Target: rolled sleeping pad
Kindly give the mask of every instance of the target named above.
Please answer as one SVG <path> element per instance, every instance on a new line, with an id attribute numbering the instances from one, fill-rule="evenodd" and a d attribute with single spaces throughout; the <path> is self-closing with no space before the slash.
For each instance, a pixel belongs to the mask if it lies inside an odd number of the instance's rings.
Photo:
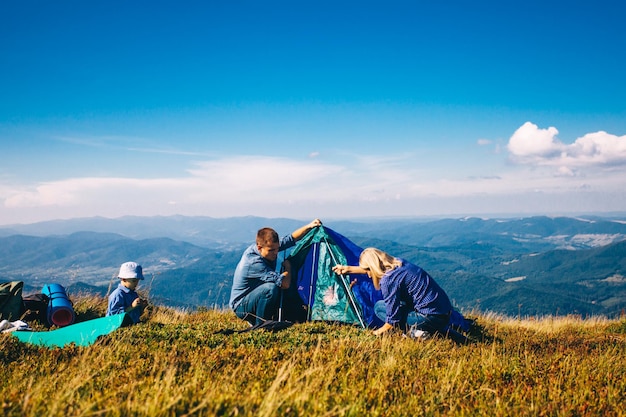
<path id="1" fill-rule="evenodd" d="M 47 312 L 47 316 L 48 322 L 52 325 L 56 325 L 60 327 L 66 326 L 74 323 L 75 317 L 75 313 L 71 302 L 68 297 L 64 287 L 58 284 L 46 284 L 41 292 L 49 297 Z"/>

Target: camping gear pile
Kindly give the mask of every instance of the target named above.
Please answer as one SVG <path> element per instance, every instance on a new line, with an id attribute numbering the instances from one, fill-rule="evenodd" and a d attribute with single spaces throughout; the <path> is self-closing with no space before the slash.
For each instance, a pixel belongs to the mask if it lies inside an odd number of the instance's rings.
<path id="1" fill-rule="evenodd" d="M 22 296 L 23 282 L 19 281 L 0 283 L 0 320 L 15 321 L 19 320 L 24 321 L 29 321 L 36 320 L 48 327 L 54 326 L 63 327 L 73 324 L 75 320 L 75 314 L 72 303 L 69 298 L 64 287 L 58 284 L 46 284 L 40 293 Z"/>
<path id="2" fill-rule="evenodd" d="M 102 317 L 74 324 L 76 317 L 72 303 L 68 296 L 64 287 L 58 284 L 46 284 L 40 293 L 22 296 L 23 282 L 19 281 L 0 283 L 0 332 L 8 333 L 25 343 L 50 347 L 63 347 L 70 344 L 74 344 L 78 346 L 88 346 L 94 343 L 98 337 L 108 334 L 122 326 L 126 315 L 120 314 L 108 317 Z M 43 331 L 33 331 L 28 322 L 36 321 L 55 330 Z"/>

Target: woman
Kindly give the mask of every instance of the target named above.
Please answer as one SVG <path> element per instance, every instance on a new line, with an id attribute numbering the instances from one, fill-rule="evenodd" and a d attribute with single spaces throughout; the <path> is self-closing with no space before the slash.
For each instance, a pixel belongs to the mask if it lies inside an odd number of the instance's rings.
<path id="1" fill-rule="evenodd" d="M 445 334 L 450 321 L 452 306 L 448 296 L 429 274 L 417 266 L 403 259 L 394 257 L 376 248 L 367 248 L 360 254 L 358 266 L 338 265 L 332 269 L 338 274 L 367 274 L 373 281 L 375 288 L 382 291 L 386 309 L 386 321 L 384 325 L 373 332 L 378 336 L 397 326 L 406 331 L 406 323 L 408 314 L 413 310 L 418 314 L 418 321 L 412 326 L 411 334 L 418 337 L 425 338 L 437 332 Z"/>

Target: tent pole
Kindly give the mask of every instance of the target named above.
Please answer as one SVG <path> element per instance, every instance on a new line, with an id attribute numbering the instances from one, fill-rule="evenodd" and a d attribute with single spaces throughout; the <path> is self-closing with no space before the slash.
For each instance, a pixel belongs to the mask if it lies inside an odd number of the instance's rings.
<path id="1" fill-rule="evenodd" d="M 366 328 L 365 324 L 354 299 L 350 287 L 346 282 L 346 278 L 344 274 L 340 274 L 341 281 L 348 296 L 348 298 L 357 316 L 362 327 Z M 326 243 L 327 248 L 335 265 L 338 265 L 338 262 L 334 256 L 331 249 L 329 244 L 324 237 L 324 243 Z"/>
<path id="2" fill-rule="evenodd" d="M 278 321 L 281 322 L 282 320 L 283 300 L 284 290 L 281 288 L 279 288 L 280 294 L 280 299 L 278 311 Z M 286 254 L 284 250 L 283 253 L 283 264 L 285 260 L 286 258 Z M 281 268 L 281 274 L 283 271 L 281 266 Z"/>
<path id="3" fill-rule="evenodd" d="M 312 301 L 313 285 L 313 281 L 315 269 L 315 263 L 317 248 L 318 244 L 313 244 L 313 258 L 311 271 L 310 282 L 309 294 L 308 305 L 308 309 L 307 313 L 308 317 L 308 321 L 310 321 L 312 316 Z"/>

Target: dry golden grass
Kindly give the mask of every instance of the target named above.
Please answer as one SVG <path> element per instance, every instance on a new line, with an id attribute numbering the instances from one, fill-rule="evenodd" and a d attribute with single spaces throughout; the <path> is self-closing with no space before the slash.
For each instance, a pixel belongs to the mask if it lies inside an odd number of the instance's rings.
<path id="1" fill-rule="evenodd" d="M 444 338 L 418 342 L 396 334 L 378 339 L 368 331 L 353 327 L 316 322 L 295 325 L 279 332 L 256 331 L 226 335 L 215 332 L 225 329 L 244 329 L 248 326 L 228 311 L 189 312 L 160 307 L 149 309 L 141 325 L 120 329 L 89 347 L 50 349 L 26 345 L 7 335 L 0 336 L 0 404 L 4 415 L 17 416 L 135 416 L 214 416 L 390 416 L 443 415 L 466 416 L 624 416 L 626 407 L 626 320 L 584 319 L 573 317 L 549 317 L 532 320 L 517 320 L 489 314 L 473 314 L 476 324 L 472 331 L 473 343 L 459 346 Z M 74 302 L 79 318 L 102 314 L 107 305 L 102 298 L 82 298 Z"/>

